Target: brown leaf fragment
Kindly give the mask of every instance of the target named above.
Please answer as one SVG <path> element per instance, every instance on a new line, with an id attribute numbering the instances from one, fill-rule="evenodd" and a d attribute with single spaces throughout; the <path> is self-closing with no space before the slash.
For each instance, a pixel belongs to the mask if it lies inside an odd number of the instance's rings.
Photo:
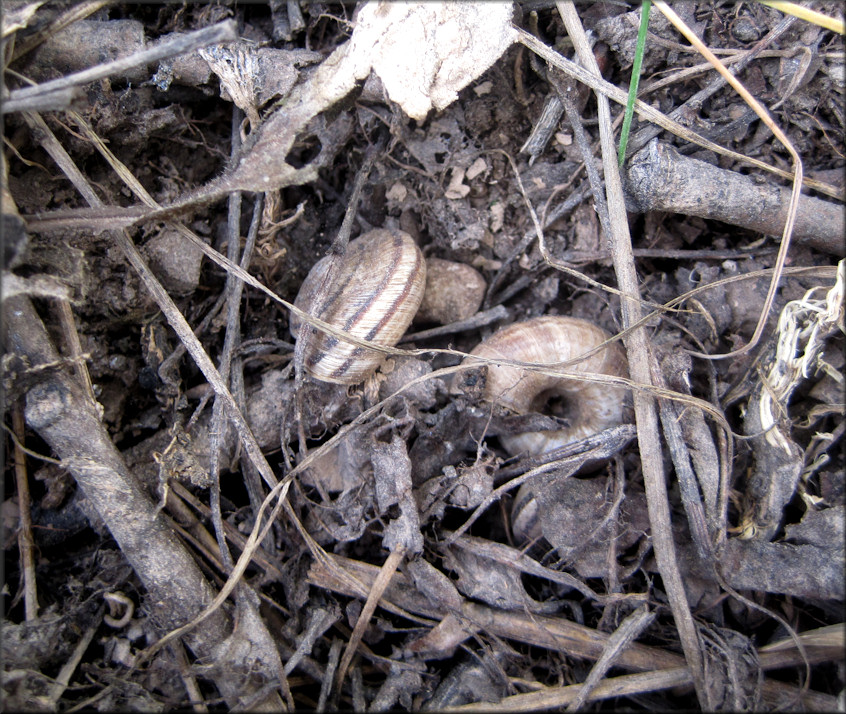
<path id="1" fill-rule="evenodd" d="M 497 652 L 492 654 L 486 653 L 480 658 L 475 657 L 454 668 L 444 679 L 433 696 L 424 706 L 424 711 L 440 711 L 470 703 L 497 703 L 508 693 L 508 685 L 502 669 L 503 653 Z"/>
<path id="2" fill-rule="evenodd" d="M 473 508 L 481 504 L 491 493 L 493 489 L 493 473 L 489 463 L 479 462 L 467 467 L 462 467 L 457 470 L 450 466 L 444 468 L 444 475 L 450 474 L 450 469 L 457 476 L 457 480 L 449 492 L 448 499 L 450 504 L 462 508 Z"/>
<path id="3" fill-rule="evenodd" d="M 369 501 L 362 498 L 357 491 L 346 491 L 331 503 L 331 508 L 310 510 L 304 525 L 320 543 L 325 543 L 327 533 L 330 538 L 340 542 L 348 542 L 357 540 L 363 535 L 368 523 L 367 513 L 369 505 Z"/>
<path id="4" fill-rule="evenodd" d="M 40 6 L 44 4 L 44 0 L 38 0 L 34 2 L 27 2 L 16 6 L 10 5 L 4 8 L 2 20 L 2 31 L 0 37 L 5 38 L 22 29 L 26 28 Z"/>
<path id="5" fill-rule="evenodd" d="M 412 710 L 412 694 L 419 691 L 423 685 L 422 674 L 423 668 L 422 663 L 396 662 L 391 663 L 390 671 L 387 678 L 372 701 L 368 710 L 373 712 L 390 711 L 398 701 L 404 710 Z"/>
<path id="6" fill-rule="evenodd" d="M 800 523 L 787 526 L 785 540 L 800 545 L 813 545 L 825 549 L 835 549 L 843 547 L 844 539 L 844 530 L 846 530 L 846 506 L 840 505 L 820 511 L 814 510 L 807 510 Z"/>
<path id="7" fill-rule="evenodd" d="M 846 554 L 841 541 L 829 549 L 813 545 L 799 545 L 730 539 L 727 544 L 720 562 L 723 574 L 729 584 L 736 589 L 788 594 L 799 598 L 843 600 L 846 595 L 844 584 L 844 558 Z"/>
<path id="8" fill-rule="evenodd" d="M 405 442 L 400 436 L 394 434 L 390 442 L 386 443 L 373 439 L 371 458 L 373 464 L 377 503 L 381 513 L 394 504 L 399 504 L 400 516 L 389 523 L 384 536 L 384 546 L 391 551 L 401 547 L 411 554 L 420 553 L 423 549 L 423 537 L 420 531 L 420 521 L 415 500 L 412 494 L 411 465 Z"/>
<path id="9" fill-rule="evenodd" d="M 466 597 L 478 599 L 496 608 L 503 610 L 527 610 L 538 613 L 548 613 L 558 609 L 557 603 L 543 603 L 533 600 L 526 591 L 522 583 L 520 571 L 503 565 L 495 561 L 464 549 L 450 548 L 446 553 L 446 561 L 451 569 L 458 573 L 457 587 Z"/>
<path id="10" fill-rule="evenodd" d="M 818 364 L 827 339 L 838 330 L 843 331 L 844 311 L 844 291 L 846 287 L 846 265 L 840 260 L 836 281 L 823 298 L 814 296 L 817 289 L 810 289 L 802 299 L 789 301 L 780 313 L 777 332 L 764 351 L 758 380 L 748 404 L 744 420 L 744 430 L 749 436 L 755 458 L 755 468 L 748 479 L 741 528 L 745 537 L 773 540 L 783 518 L 783 511 L 793 496 L 804 467 L 804 454 L 792 436 L 792 424 L 788 410 L 792 394 Z"/>
<path id="11" fill-rule="evenodd" d="M 448 614 L 433 628 L 420 638 L 411 642 L 406 648 L 407 651 L 428 659 L 445 659 L 453 656 L 457 647 L 463 642 L 477 632 L 477 628 L 467 627 L 467 622 L 462 626 L 462 620 L 452 614 Z"/>
<path id="12" fill-rule="evenodd" d="M 313 61 L 321 59 L 318 53 L 297 52 L 265 47 L 257 47 L 247 42 L 241 41 L 224 45 L 217 45 L 199 50 L 199 54 L 220 79 L 222 98 L 233 102 L 246 113 L 255 126 L 259 123 L 258 109 L 274 97 L 285 97 L 296 83 L 299 75 L 296 65 L 307 58 Z"/>
<path id="13" fill-rule="evenodd" d="M 540 487 L 537 492 L 538 508 L 543 535 L 558 551 L 561 558 L 572 563 L 581 577 L 607 577 L 607 551 L 610 545 L 611 529 L 611 519 L 617 518 L 616 548 L 618 552 L 624 551 L 635 543 L 649 529 L 645 497 L 641 492 L 629 492 L 619 509 L 612 501 L 610 493 L 606 493 L 606 480 L 599 478 L 587 479 L 566 478 L 554 480 Z"/>
<path id="14" fill-rule="evenodd" d="M 405 568 L 405 572 L 409 575 L 419 591 L 427 597 L 434 606 L 447 612 L 459 612 L 463 599 L 450 579 L 427 561 L 421 558 L 410 560 Z"/>

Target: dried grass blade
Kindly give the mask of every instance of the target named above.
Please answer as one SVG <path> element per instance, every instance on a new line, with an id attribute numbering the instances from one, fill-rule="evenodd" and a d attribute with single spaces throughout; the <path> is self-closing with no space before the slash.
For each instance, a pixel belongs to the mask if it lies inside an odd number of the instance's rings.
<path id="1" fill-rule="evenodd" d="M 846 24 L 842 18 L 834 18 L 806 7 L 801 6 L 795 3 L 782 0 L 759 0 L 762 4 L 829 30 L 842 35 L 846 34 Z"/>
<path id="2" fill-rule="evenodd" d="M 336 677 L 336 691 L 340 690 L 348 668 L 374 612 L 383 594 L 390 583 L 395 572 L 405 553 L 405 548 L 399 547 L 390 553 L 376 578 L 344 652 Z"/>

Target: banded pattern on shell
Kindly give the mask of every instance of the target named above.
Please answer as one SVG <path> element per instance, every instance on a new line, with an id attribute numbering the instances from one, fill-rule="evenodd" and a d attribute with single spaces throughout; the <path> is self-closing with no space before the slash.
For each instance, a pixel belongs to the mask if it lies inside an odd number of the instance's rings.
<path id="1" fill-rule="evenodd" d="M 408 328 L 421 302 L 426 280 L 426 265 L 422 254 L 412 238 L 404 232 L 376 229 L 350 242 L 343 256 L 326 256 L 315 264 L 303 283 L 294 304 L 301 309 L 356 337 L 385 346 L 394 346 Z M 301 321 L 292 315 L 290 330 L 295 339 L 306 339 L 304 365 L 307 372 L 319 380 L 343 384 L 354 384 L 362 381 L 378 368 L 385 356 L 380 352 L 360 347 L 308 325 L 301 325 Z M 333 279 L 329 276 L 332 259 L 341 261 Z M 313 307 L 318 304 L 316 315 Z"/>

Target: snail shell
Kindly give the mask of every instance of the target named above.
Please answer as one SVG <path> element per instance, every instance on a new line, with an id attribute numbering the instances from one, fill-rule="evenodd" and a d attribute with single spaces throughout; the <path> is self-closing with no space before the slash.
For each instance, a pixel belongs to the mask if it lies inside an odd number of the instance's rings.
<path id="1" fill-rule="evenodd" d="M 326 256 L 315 264 L 303 283 L 294 304 L 301 309 L 354 336 L 384 346 L 394 346 L 409 326 L 421 302 L 426 280 L 426 265 L 422 254 L 412 238 L 404 232 L 376 229 L 350 242 L 343 256 Z M 301 325 L 301 321 L 292 315 L 290 329 L 295 338 L 307 340 L 304 355 L 304 365 L 307 372 L 319 380 L 343 384 L 354 384 L 362 381 L 378 368 L 384 357 L 379 351 L 360 347 L 308 325 Z M 331 285 L 326 281 L 333 259 L 341 261 Z M 318 315 L 313 312 L 314 304 L 319 304 Z"/>
<path id="2" fill-rule="evenodd" d="M 571 420 L 570 427 L 556 431 L 533 432 L 499 437 L 501 444 L 512 456 L 520 453 L 541 454 L 623 422 L 625 389 L 606 384 L 551 376 L 513 366 L 488 364 L 483 399 L 506 407 L 518 414 L 541 412 L 554 398 L 563 401 L 565 416 Z M 611 337 L 605 330 L 585 320 L 569 317 L 544 316 L 503 327 L 469 353 L 474 355 L 549 365 L 574 359 L 596 347 Z M 571 373 L 593 373 L 625 377 L 627 373 L 627 361 L 620 343 L 612 343 L 604 349 L 581 362 L 562 368 Z"/>

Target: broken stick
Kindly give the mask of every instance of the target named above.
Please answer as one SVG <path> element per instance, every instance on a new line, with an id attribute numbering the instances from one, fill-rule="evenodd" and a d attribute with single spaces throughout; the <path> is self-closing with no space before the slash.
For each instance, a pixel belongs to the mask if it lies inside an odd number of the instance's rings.
<path id="1" fill-rule="evenodd" d="M 640 212 L 661 211 L 691 215 L 717 220 L 773 236 L 781 236 L 785 224 L 790 190 L 758 182 L 755 178 L 720 168 L 706 162 L 681 156 L 673 147 L 654 140 L 632 157 L 628 172 L 627 191 L 632 203 L 629 208 Z M 844 211 L 843 205 L 803 195 L 800 199 L 793 234 L 793 241 L 836 256 L 846 255 Z"/>

